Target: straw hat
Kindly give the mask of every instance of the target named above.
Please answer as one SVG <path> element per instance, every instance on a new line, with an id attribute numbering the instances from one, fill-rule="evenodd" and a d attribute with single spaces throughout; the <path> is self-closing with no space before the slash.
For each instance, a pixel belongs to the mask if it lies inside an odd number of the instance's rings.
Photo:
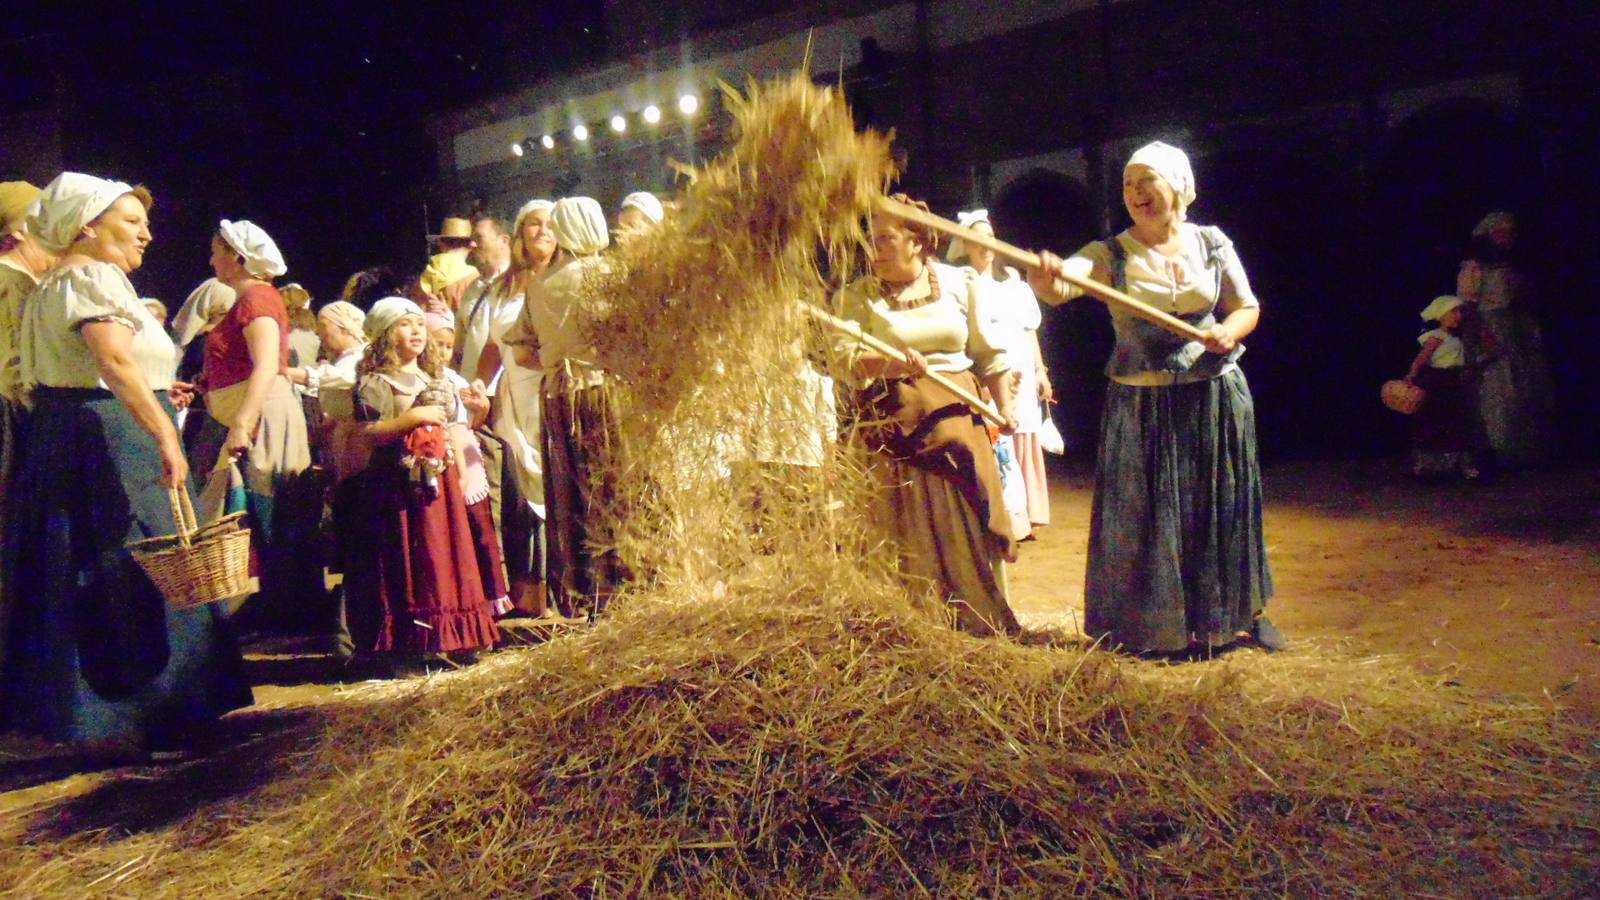
<path id="1" fill-rule="evenodd" d="M 440 231 L 434 238 L 470 239 L 472 235 L 471 223 L 467 219 L 454 217 L 448 217 L 443 220 Z"/>
<path id="2" fill-rule="evenodd" d="M 25 181 L 0 182 L 0 234 L 8 234 L 20 228 L 30 207 L 42 194 L 41 189 Z"/>

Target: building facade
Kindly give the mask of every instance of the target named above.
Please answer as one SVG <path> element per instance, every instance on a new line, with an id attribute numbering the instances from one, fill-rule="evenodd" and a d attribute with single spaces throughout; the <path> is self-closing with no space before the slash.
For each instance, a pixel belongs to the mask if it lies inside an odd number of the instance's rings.
<path id="1" fill-rule="evenodd" d="M 1004 239 L 1066 253 L 1125 224 L 1120 198 L 1121 165 L 1135 147 L 1156 138 L 1183 146 L 1194 161 L 1200 193 L 1191 218 L 1220 225 L 1235 239 L 1267 312 L 1245 363 L 1258 392 L 1264 446 L 1282 452 L 1356 452 L 1396 445 L 1402 425 L 1376 402 L 1377 385 L 1403 372 L 1415 347 L 1416 311 L 1435 295 L 1448 292 L 1470 228 L 1483 212 L 1505 208 L 1521 213 L 1549 296 L 1591 289 L 1592 276 L 1559 267 L 1564 255 L 1589 253 L 1599 151 L 1587 85 L 1595 67 L 1585 47 L 1600 46 L 1600 19 L 1577 4 L 1376 2 L 1091 0 L 754 3 L 661 4 L 628 1 L 608 4 L 606 37 L 613 61 L 438 118 L 433 125 L 442 176 L 437 203 L 509 210 L 530 196 L 588 193 L 610 206 L 631 189 L 671 190 L 674 159 L 694 163 L 719 146 L 715 86 L 790 72 L 809 55 L 814 78 L 844 85 L 861 125 L 893 130 L 906 163 L 901 187 L 946 214 L 980 205 L 990 209 Z M 1096 304 L 1074 304 L 1047 319 L 1047 343 L 1059 386 L 1076 399 L 1059 413 L 1070 441 L 1091 444 L 1108 330 Z M 1596 380 L 1572 360 L 1599 333 L 1593 315 L 1549 301 L 1542 311 L 1572 403 L 1589 398 Z M 686 93 L 701 101 L 695 115 L 680 115 L 675 104 Z M 655 126 L 640 117 L 652 103 L 664 114 Z M 1574 427 L 1579 442 L 1594 426 Z"/>

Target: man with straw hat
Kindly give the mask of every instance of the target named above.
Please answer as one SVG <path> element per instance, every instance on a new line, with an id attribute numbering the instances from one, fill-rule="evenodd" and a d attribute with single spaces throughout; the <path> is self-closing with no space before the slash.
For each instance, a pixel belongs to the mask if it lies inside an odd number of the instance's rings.
<path id="1" fill-rule="evenodd" d="M 431 257 L 419 280 L 419 286 L 423 293 L 445 304 L 453 312 L 463 293 L 480 274 L 467 259 L 474 243 L 471 223 L 466 218 L 448 217 L 443 222 L 439 234 L 435 236 L 441 251 Z"/>

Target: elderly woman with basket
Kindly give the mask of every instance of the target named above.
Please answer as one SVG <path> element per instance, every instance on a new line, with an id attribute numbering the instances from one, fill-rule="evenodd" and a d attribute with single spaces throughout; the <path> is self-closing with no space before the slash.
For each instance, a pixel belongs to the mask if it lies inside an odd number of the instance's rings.
<path id="1" fill-rule="evenodd" d="M 174 408 L 168 398 L 177 356 L 171 340 L 139 300 L 126 275 L 138 267 L 150 242 L 148 191 L 78 173 L 64 173 L 47 187 L 29 222 L 30 234 L 62 259 L 29 299 L 20 334 L 21 366 L 35 407 L 14 487 L 6 544 L 20 601 L 9 634 L 0 713 L 6 726 L 60 741 L 77 742 L 100 754 L 167 746 L 189 728 L 252 702 L 236 645 L 220 612 L 213 606 L 172 609 L 124 548 L 130 541 L 175 533 L 170 491 L 188 491 L 189 470 L 172 420 Z"/>
<path id="2" fill-rule="evenodd" d="M 1176 147 L 1155 141 L 1134 153 L 1123 173 L 1123 199 L 1133 226 L 1112 237 L 1088 244 L 1065 262 L 1045 252 L 1029 278 L 1039 298 L 1054 305 L 1082 294 L 1088 279 L 1110 285 L 1141 304 L 1111 306 L 1116 342 L 1106 371 L 1110 380 L 1100 433 L 1085 585 L 1085 633 L 1131 652 L 1206 652 L 1248 633 L 1269 650 L 1284 646 L 1284 636 L 1260 614 L 1273 591 L 1262 528 L 1262 494 L 1252 396 L 1237 359 L 1259 319 L 1259 306 L 1231 241 L 1218 228 L 1189 223 L 1185 212 L 1197 196 L 1188 157 Z M 1129 312 L 1140 305 L 1164 313 L 1187 333 L 1179 336 Z"/>

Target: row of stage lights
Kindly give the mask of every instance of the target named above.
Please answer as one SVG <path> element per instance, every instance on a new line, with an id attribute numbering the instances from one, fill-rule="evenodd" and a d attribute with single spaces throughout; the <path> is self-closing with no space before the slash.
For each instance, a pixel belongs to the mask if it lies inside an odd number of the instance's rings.
<path id="1" fill-rule="evenodd" d="M 699 111 L 700 100 L 694 93 L 685 93 L 679 97 L 677 105 L 680 113 L 686 118 L 693 116 Z M 658 125 L 662 119 L 662 111 L 656 104 L 650 104 L 641 111 L 641 117 L 646 124 L 652 126 Z M 619 134 L 625 133 L 628 127 L 628 118 L 620 113 L 611 116 L 609 123 L 612 132 Z M 514 141 L 510 148 L 511 156 L 519 158 L 532 149 L 533 139 Z M 586 124 L 580 122 L 571 129 L 571 138 L 578 143 L 588 142 L 590 131 Z M 557 145 L 557 136 L 546 133 L 537 142 L 547 151 L 553 151 Z"/>

